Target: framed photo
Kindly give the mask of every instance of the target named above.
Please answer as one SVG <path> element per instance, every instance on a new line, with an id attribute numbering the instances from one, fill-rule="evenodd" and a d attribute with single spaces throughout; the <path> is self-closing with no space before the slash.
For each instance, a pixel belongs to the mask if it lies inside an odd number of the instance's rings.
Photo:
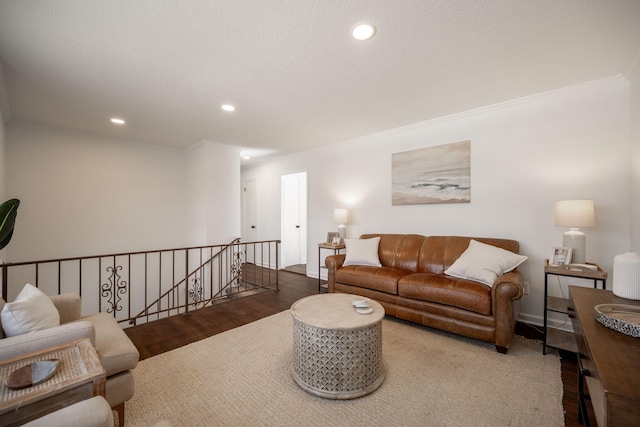
<path id="1" fill-rule="evenodd" d="M 335 239 L 337 238 L 338 240 L 338 245 L 340 240 L 337 232 L 328 232 L 327 234 L 327 238 L 326 243 L 329 244 L 336 244 L 334 240 Z"/>
<path id="2" fill-rule="evenodd" d="M 332 244 L 335 245 L 339 245 L 343 242 L 341 242 L 341 238 L 337 236 L 334 236 L 332 240 Z"/>
<path id="3" fill-rule="evenodd" d="M 555 266 L 566 265 L 571 263 L 573 249 L 568 247 L 554 247 L 553 255 L 551 259 L 551 265 Z"/>

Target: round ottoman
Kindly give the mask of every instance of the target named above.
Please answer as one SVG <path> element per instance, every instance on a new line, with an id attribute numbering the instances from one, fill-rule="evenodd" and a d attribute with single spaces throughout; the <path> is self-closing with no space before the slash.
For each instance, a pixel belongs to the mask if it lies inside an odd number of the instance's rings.
<path id="1" fill-rule="evenodd" d="M 385 372 L 382 360 L 382 320 L 385 314 L 384 309 L 379 303 L 356 295 L 334 293 L 309 296 L 296 302 L 291 307 L 294 324 L 293 328 L 294 354 L 292 375 L 297 384 L 308 392 L 324 398 L 337 399 L 347 399 L 356 398 L 371 393 L 381 385 L 385 377 Z M 365 300 L 372 309 L 370 314 L 358 314 L 352 302 Z"/>

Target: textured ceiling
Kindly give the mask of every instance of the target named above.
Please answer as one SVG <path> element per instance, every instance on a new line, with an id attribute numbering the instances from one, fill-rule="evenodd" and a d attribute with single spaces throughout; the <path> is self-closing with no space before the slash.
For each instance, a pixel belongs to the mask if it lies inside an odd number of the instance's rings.
<path id="1" fill-rule="evenodd" d="M 0 0 L 0 55 L 4 77 L 5 119 L 34 122 L 182 148 L 202 139 L 280 154 L 336 143 L 375 132 L 575 84 L 628 72 L 640 53 L 640 0 L 353 0 L 199 0 Z M 377 26 L 377 36 L 368 42 L 357 42 L 349 36 L 350 27 L 365 20 Z M 128 120 L 124 127 L 113 127 L 107 119 L 116 115 Z M 222 103 L 233 103 L 238 109 L 230 114 L 219 109 Z"/>

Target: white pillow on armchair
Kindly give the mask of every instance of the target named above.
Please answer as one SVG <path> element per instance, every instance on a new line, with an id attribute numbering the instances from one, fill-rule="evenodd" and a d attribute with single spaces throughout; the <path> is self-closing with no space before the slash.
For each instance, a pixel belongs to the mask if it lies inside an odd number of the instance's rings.
<path id="1" fill-rule="evenodd" d="M 0 315 L 3 330 L 7 337 L 17 336 L 30 332 L 51 328 L 60 325 L 60 319 L 58 310 L 48 296 L 31 284 L 26 284 L 22 291 L 19 293 L 14 302 L 5 304 Z"/>

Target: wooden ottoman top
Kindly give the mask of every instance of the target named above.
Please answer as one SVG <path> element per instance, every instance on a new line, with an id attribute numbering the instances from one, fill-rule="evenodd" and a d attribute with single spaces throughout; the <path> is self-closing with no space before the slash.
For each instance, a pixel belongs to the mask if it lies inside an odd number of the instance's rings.
<path id="1" fill-rule="evenodd" d="M 309 296 L 295 302 L 291 308 L 291 313 L 294 319 L 312 327 L 324 329 L 339 330 L 348 330 L 359 329 L 376 323 L 382 320 L 385 314 L 384 308 L 377 302 L 360 296 L 348 294 L 336 293 L 328 293 Z M 354 301 L 365 301 L 374 311 L 369 314 L 358 314 L 353 304 Z"/>

